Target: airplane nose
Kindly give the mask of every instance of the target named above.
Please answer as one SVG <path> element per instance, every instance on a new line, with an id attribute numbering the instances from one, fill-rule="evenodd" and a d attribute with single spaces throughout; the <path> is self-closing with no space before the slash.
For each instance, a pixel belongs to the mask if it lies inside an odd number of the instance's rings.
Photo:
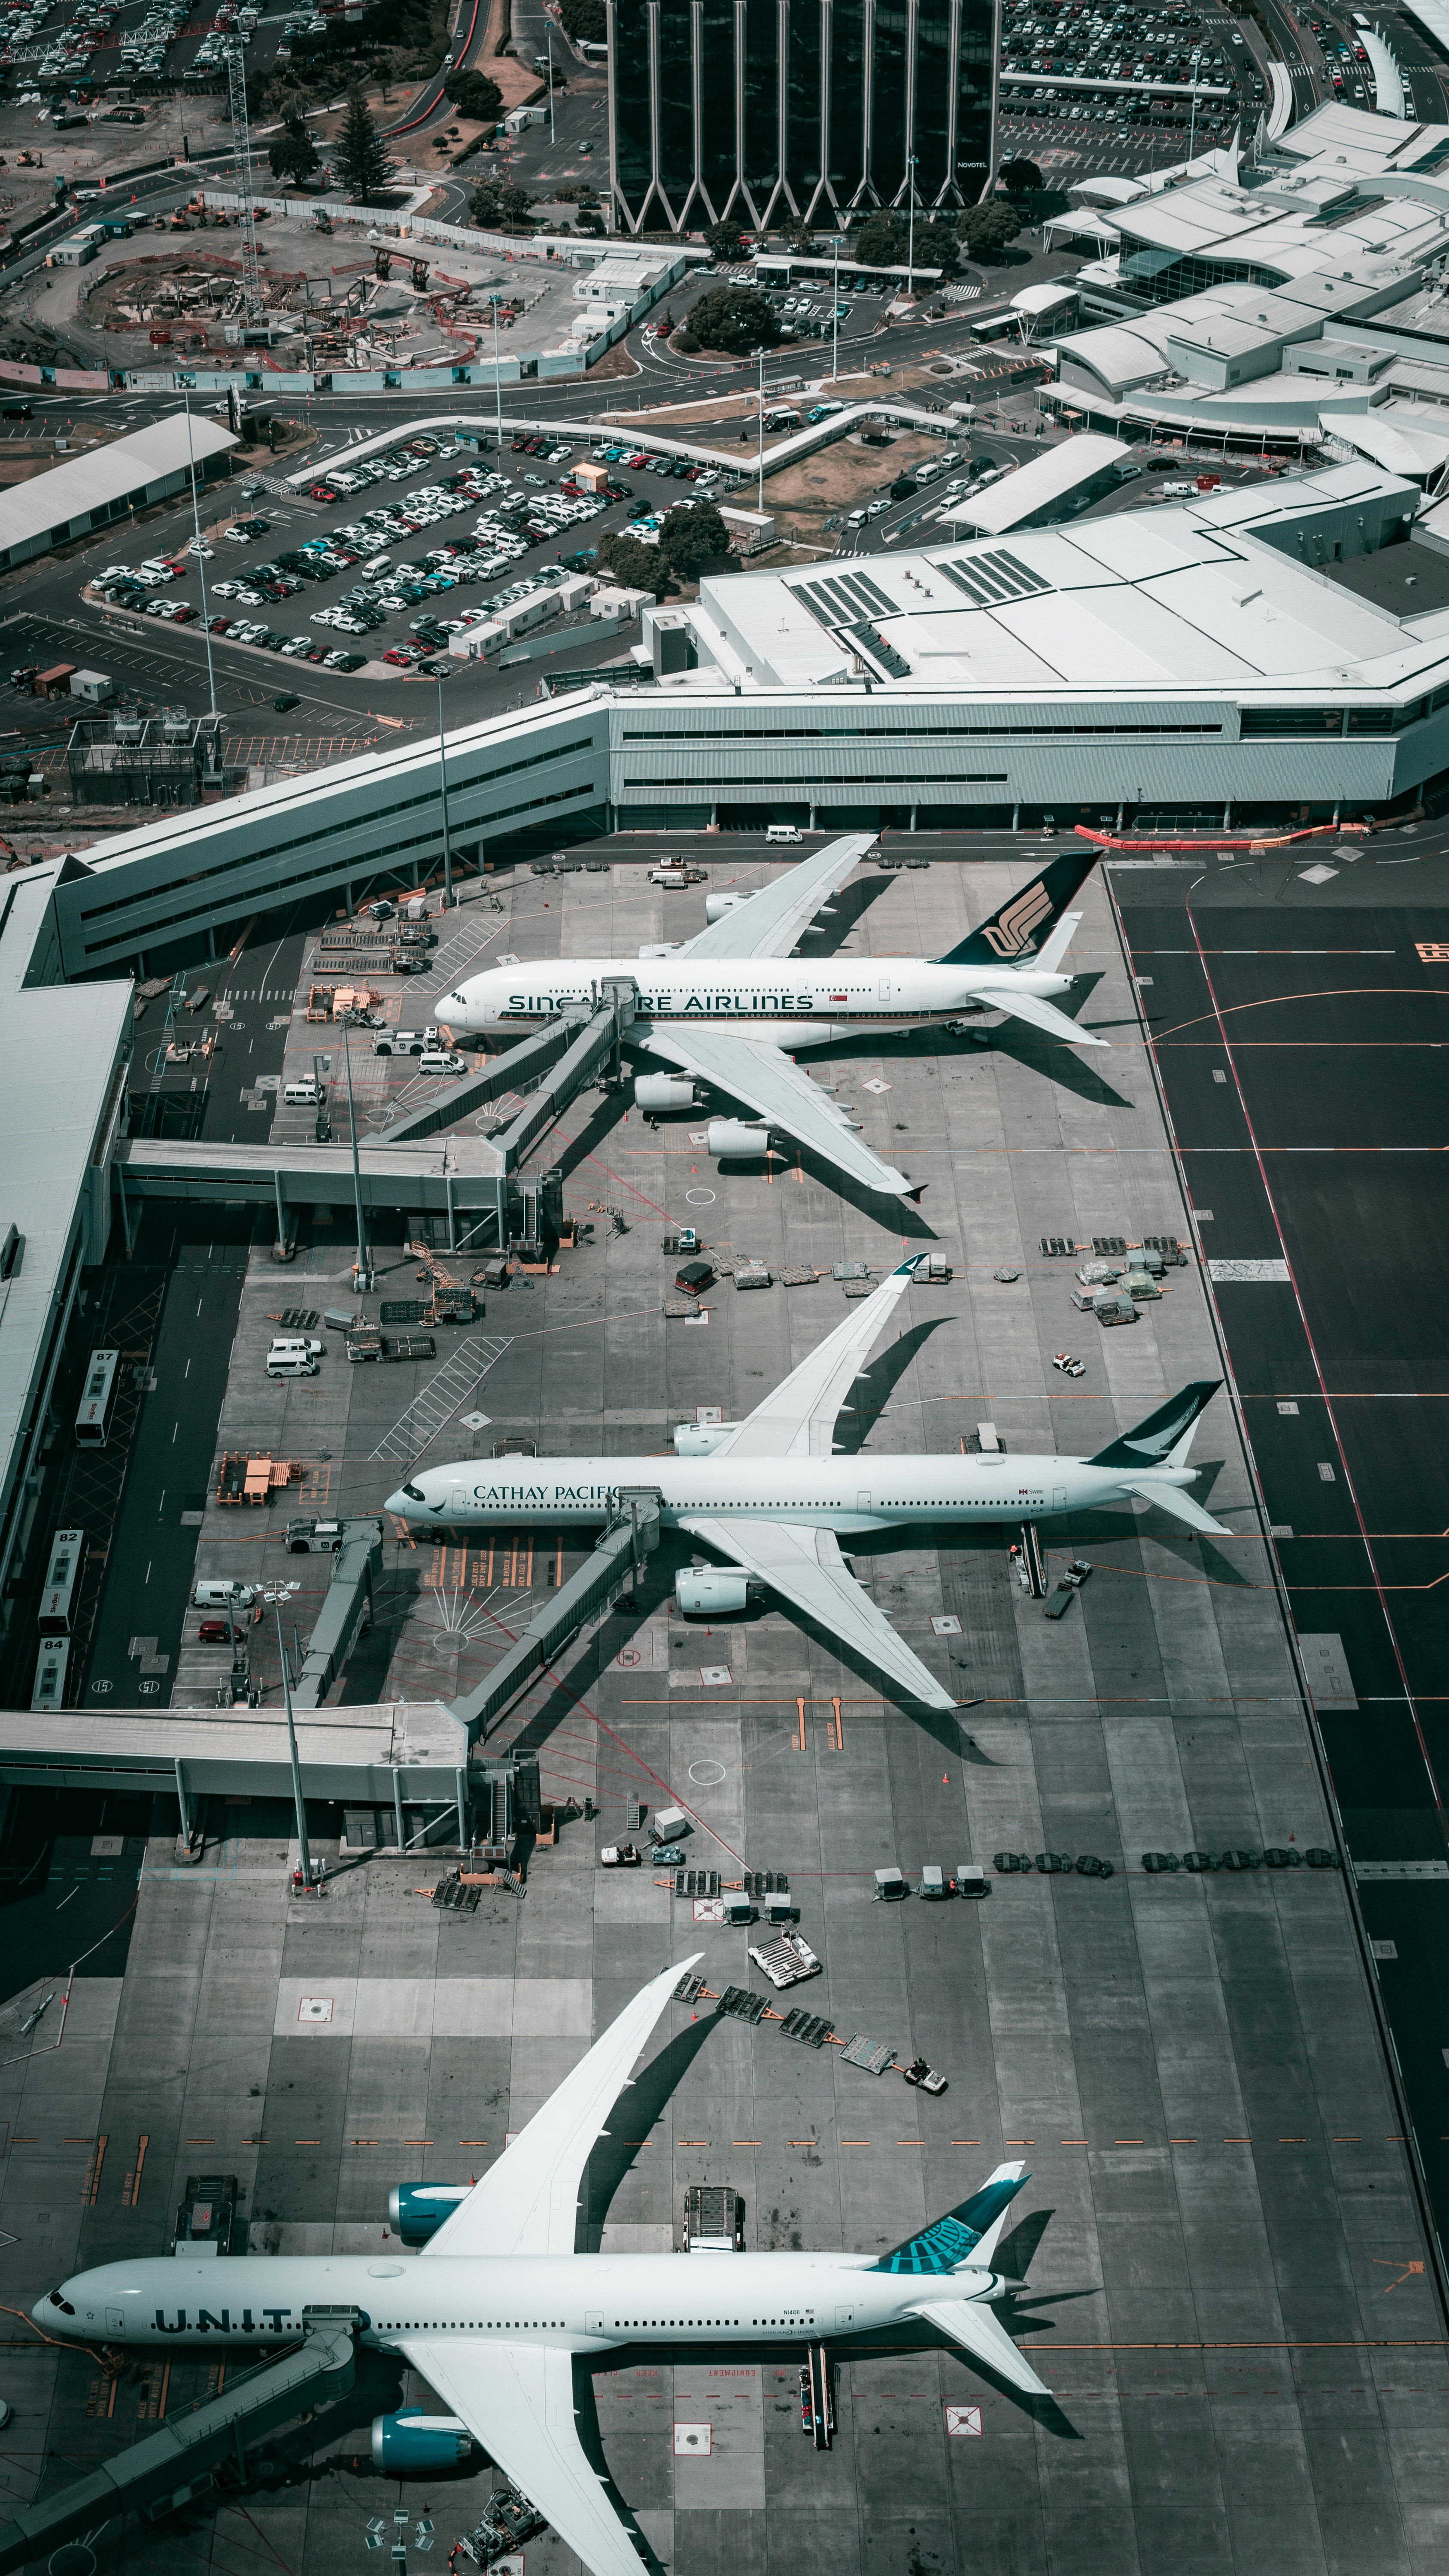
<path id="1" fill-rule="evenodd" d="M 388 1497 L 383 1508 L 389 1514 L 406 1519 L 409 1509 L 408 1498 L 399 1490 Z"/>

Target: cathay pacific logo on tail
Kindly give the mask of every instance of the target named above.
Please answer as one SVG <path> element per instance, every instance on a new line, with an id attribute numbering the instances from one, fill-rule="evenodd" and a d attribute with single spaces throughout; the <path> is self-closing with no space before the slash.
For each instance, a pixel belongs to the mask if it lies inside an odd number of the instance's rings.
<path id="1" fill-rule="evenodd" d="M 993 922 L 985 926 L 984 936 L 995 953 L 1004 958 L 1017 958 L 1034 948 L 1034 933 L 1052 911 L 1052 903 L 1043 880 L 1038 879 L 1004 907 Z"/>
<path id="2" fill-rule="evenodd" d="M 1166 1424 L 1155 1427 L 1147 1437 L 1124 1435 L 1124 1446 L 1148 1458 L 1161 1458 L 1167 1455 L 1197 1418 L 1200 1406 L 1195 1394 Z"/>

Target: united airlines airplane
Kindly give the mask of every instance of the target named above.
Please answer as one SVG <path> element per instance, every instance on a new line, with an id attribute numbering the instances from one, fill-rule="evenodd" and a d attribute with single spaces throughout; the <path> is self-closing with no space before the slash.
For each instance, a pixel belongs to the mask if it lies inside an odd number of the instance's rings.
<path id="1" fill-rule="evenodd" d="M 1101 854 L 1093 847 L 1067 850 L 946 955 L 936 960 L 834 956 L 818 962 L 789 954 L 874 842 L 868 833 L 834 839 L 781 879 L 752 894 L 724 893 L 707 898 L 708 927 L 678 947 L 641 949 L 637 958 L 546 959 L 490 968 L 441 998 L 436 1011 L 452 1037 L 516 1030 L 552 1016 L 567 1002 L 593 1002 L 608 979 L 630 979 L 638 989 L 637 1012 L 626 1043 L 678 1069 L 674 1076 L 640 1076 L 635 1099 L 646 1112 L 694 1106 L 695 1081 L 719 1087 L 766 1122 L 763 1134 L 724 1121 L 712 1154 L 763 1153 L 771 1131 L 782 1131 L 856 1182 L 888 1196 L 917 1195 L 919 1186 L 865 1145 L 847 1112 L 792 1061 L 796 1052 L 841 1040 L 944 1022 L 974 1007 L 996 1008 L 1072 1045 L 1107 1045 L 1055 1005 L 1075 980 L 1058 969 L 1082 915 L 1066 909 Z"/>
<path id="2" fill-rule="evenodd" d="M 310 2314 L 355 2310 L 362 2342 L 402 2356 L 453 2413 L 377 2419 L 373 2451 L 387 2467 L 429 2469 L 481 2445 L 595 2576 L 641 2576 L 642 2541 L 615 2509 L 579 2438 L 574 2364 L 634 2344 L 681 2351 L 797 2345 L 926 2323 L 1013 2389 L 1049 2395 L 990 2307 L 1010 2286 L 992 2267 L 1006 2209 L 1029 2177 L 1021 2163 L 1002 2164 L 968 2200 L 881 2256 L 826 2252 L 603 2256 L 574 2251 L 585 2162 L 634 2064 L 690 1959 L 666 1969 L 642 1989 L 475 2186 L 462 2195 L 404 2186 L 393 2198 L 449 2209 L 418 2255 L 198 2258 L 175 2256 L 113 2263 L 69 2278 L 37 2304 L 32 2317 L 49 2340 L 116 2343 L 157 2351 L 273 2346 L 301 2338 Z"/>
<path id="3" fill-rule="evenodd" d="M 1198 1473 L 1185 1463 L 1195 1428 L 1219 1381 L 1191 1383 L 1094 1455 L 833 1454 L 836 1420 L 885 1323 L 908 1288 L 924 1254 L 909 1257 L 744 1420 L 706 1428 L 682 1424 L 675 1432 L 676 1457 L 616 1456 L 461 1462 L 420 1471 L 389 1497 L 385 1509 L 414 1525 L 467 1534 L 484 1527 L 597 1525 L 612 1518 L 621 1488 L 658 1492 L 664 1525 L 698 1539 L 738 1570 L 680 1579 L 690 1607 L 723 1612 L 745 1608 L 751 1584 L 765 1586 L 874 1670 L 899 1694 L 944 1710 L 957 1705 L 853 1577 L 840 1551 L 839 1534 L 911 1527 L 939 1535 L 948 1524 L 983 1524 L 1083 1510 L 1139 1497 L 1194 1531 L 1230 1535 L 1185 1489 Z"/>

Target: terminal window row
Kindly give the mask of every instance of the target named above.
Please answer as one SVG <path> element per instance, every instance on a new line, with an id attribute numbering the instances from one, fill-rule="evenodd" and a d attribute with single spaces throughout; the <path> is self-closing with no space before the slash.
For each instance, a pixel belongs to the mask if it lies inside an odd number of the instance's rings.
<path id="1" fill-rule="evenodd" d="M 277 859 L 351 829 L 373 828 L 419 806 L 440 803 L 437 785 L 385 807 L 365 824 L 327 823 L 316 830 L 274 845 L 262 855 L 255 850 L 194 873 L 178 883 L 197 884 L 242 868 L 274 863 Z M 502 779 L 597 747 L 591 732 L 496 768 L 466 776 L 448 772 L 450 806 L 469 791 L 487 787 Z M 81 908 L 80 919 L 87 925 L 119 910 L 154 899 L 155 888 L 144 896 L 131 892 L 104 904 Z"/>
<path id="2" fill-rule="evenodd" d="M 950 787 L 985 784 L 1007 784 L 1008 773 L 960 773 L 895 776 L 873 772 L 832 774 L 812 770 L 807 775 L 730 777 L 693 776 L 685 783 L 696 788 L 789 789 L 798 793 L 809 788 L 830 786 L 913 789 L 930 785 Z M 646 792 L 681 782 L 658 778 L 627 778 L 623 783 L 625 791 Z"/>
<path id="3" fill-rule="evenodd" d="M 859 740 L 888 746 L 905 740 L 932 740 L 1023 735 L 1047 738 L 1093 736 L 1212 736 L 1223 734 L 1223 722 L 1146 723 L 1128 720 L 1116 722 L 1036 725 L 1005 722 L 970 725 L 893 726 L 888 729 L 855 726 L 750 728 L 734 726 L 706 731 L 624 731 L 623 743 L 656 743 L 684 748 L 694 744 L 794 740 Z"/>
<path id="4" fill-rule="evenodd" d="M 1329 736 L 1383 737 L 1401 732 L 1449 704 L 1449 685 L 1401 706 L 1361 707 L 1258 707 L 1241 710 L 1242 739 Z"/>
<path id="5" fill-rule="evenodd" d="M 336 878 L 344 869 L 361 874 L 397 867 L 401 853 L 426 848 L 436 850 L 441 847 L 441 824 L 428 831 L 390 844 L 387 851 L 342 862 L 336 860 L 288 877 L 286 892 L 290 893 L 319 879 Z M 117 928 L 86 944 L 83 952 L 86 958 L 119 949 L 127 937 L 144 937 L 149 941 L 169 931 L 178 931 L 189 922 L 199 922 L 216 913 L 217 898 L 211 898 L 161 920 L 146 919 L 128 932 Z M 594 783 L 587 783 L 520 802 L 489 817 L 490 826 L 540 809 L 598 796 Z M 246 901 L 261 890 L 250 889 Z"/>

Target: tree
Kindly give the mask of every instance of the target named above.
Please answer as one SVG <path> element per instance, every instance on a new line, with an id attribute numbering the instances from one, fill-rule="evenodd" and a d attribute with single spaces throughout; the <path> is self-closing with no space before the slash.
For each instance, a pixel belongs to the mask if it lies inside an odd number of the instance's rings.
<path id="1" fill-rule="evenodd" d="M 855 258 L 859 265 L 889 267 L 905 260 L 907 237 L 906 221 L 892 210 L 878 210 L 866 218 L 855 245 Z"/>
<path id="2" fill-rule="evenodd" d="M 663 555 L 661 546 L 649 546 L 643 540 L 625 533 L 603 536 L 599 549 L 600 558 L 620 585 L 650 591 L 658 598 L 669 585 L 669 566 Z"/>
<path id="3" fill-rule="evenodd" d="M 565 32 L 574 42 L 604 42 L 607 35 L 607 16 L 604 0 L 562 0 L 560 14 Z"/>
<path id="4" fill-rule="evenodd" d="M 795 252 L 802 257 L 813 256 L 816 247 L 814 235 L 808 222 L 802 218 L 794 227 L 791 238 Z"/>
<path id="5" fill-rule="evenodd" d="M 766 298 L 754 288 L 716 287 L 701 297 L 688 314 L 688 331 L 697 344 L 734 354 L 748 353 L 761 346 L 773 346 L 780 336 L 773 309 Z"/>
<path id="6" fill-rule="evenodd" d="M 480 184 L 471 201 L 471 221 L 483 229 L 502 227 L 513 229 L 524 226 L 535 201 L 523 187 L 488 177 Z"/>
<path id="7" fill-rule="evenodd" d="M 463 68 L 451 71 L 444 84 L 446 95 L 462 115 L 485 124 L 495 123 L 503 110 L 503 93 L 496 82 L 474 69 Z"/>
<path id="8" fill-rule="evenodd" d="M 334 165 L 341 182 L 355 203 L 371 203 L 386 195 L 393 172 L 360 88 L 354 86 L 348 93 L 347 113 L 334 152 Z"/>
<path id="9" fill-rule="evenodd" d="M 944 278 L 955 276 L 959 261 L 959 244 L 957 235 L 950 222 L 937 218 L 924 224 L 916 223 L 914 239 L 914 257 L 921 265 L 939 270 Z"/>
<path id="10" fill-rule="evenodd" d="M 667 513 L 660 530 L 657 550 L 671 571 L 682 579 L 695 579 L 709 561 L 729 553 L 729 531 L 716 505 L 703 501 L 692 506 L 676 506 Z"/>
<path id="11" fill-rule="evenodd" d="M 703 238 L 715 260 L 728 261 L 738 257 L 742 238 L 740 227 L 737 222 L 723 221 L 706 226 Z"/>
<path id="12" fill-rule="evenodd" d="M 1041 171 L 1036 163 L 1024 156 L 1003 163 L 999 176 L 1007 197 L 1013 200 L 1023 199 L 1041 191 L 1044 185 Z"/>
<path id="13" fill-rule="evenodd" d="M 310 139 L 285 132 L 268 145 L 268 159 L 272 174 L 278 180 L 296 183 L 308 179 L 318 167 L 318 157 Z"/>
<path id="14" fill-rule="evenodd" d="M 1022 226 L 1022 213 L 1002 197 L 994 197 L 969 208 L 961 220 L 960 235 L 966 249 L 973 258 L 988 262 L 1015 239 Z"/>

